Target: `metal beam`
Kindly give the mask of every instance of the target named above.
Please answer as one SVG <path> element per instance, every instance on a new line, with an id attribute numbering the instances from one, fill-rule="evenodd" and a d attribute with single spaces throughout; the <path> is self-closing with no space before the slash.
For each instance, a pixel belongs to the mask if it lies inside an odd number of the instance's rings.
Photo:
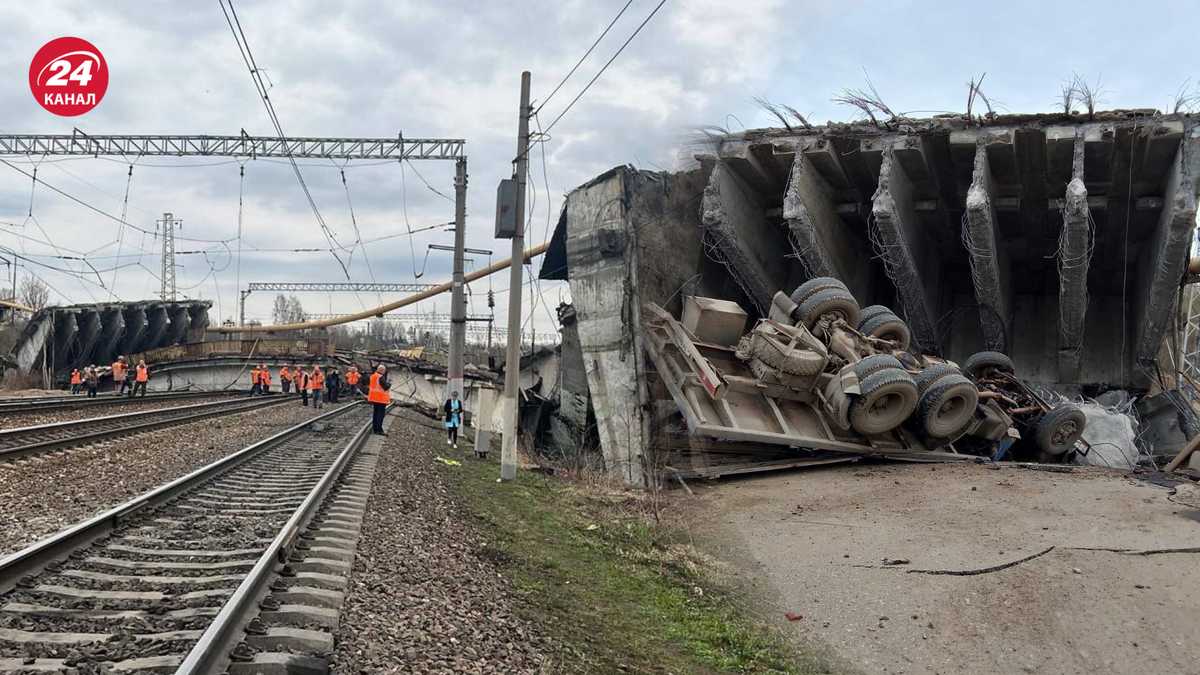
<path id="1" fill-rule="evenodd" d="M 246 293 L 258 291 L 297 292 L 418 292 L 434 288 L 436 284 L 402 283 L 340 282 L 252 282 L 248 286 Z"/>
<path id="2" fill-rule="evenodd" d="M 369 160 L 438 160 L 465 159 L 465 139 L 408 139 L 401 136 L 394 138 L 337 138 L 257 136 L 241 135 L 222 136 L 202 135 L 93 135 L 77 131 L 71 134 L 0 134 L 0 155 L 43 156 L 63 155 L 136 157 L 141 156 L 220 156 L 246 158 L 293 158 Z"/>

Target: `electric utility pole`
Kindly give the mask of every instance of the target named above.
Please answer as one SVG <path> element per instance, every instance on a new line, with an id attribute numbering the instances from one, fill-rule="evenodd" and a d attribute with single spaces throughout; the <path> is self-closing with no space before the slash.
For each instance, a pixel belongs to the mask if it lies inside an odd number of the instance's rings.
<path id="1" fill-rule="evenodd" d="M 521 300 L 524 264 L 524 221 L 526 181 L 528 160 L 530 107 L 529 103 L 531 74 L 526 70 L 521 77 L 521 87 L 517 152 L 514 173 L 515 188 L 514 203 L 515 228 L 512 243 L 509 289 L 508 328 L 505 367 L 504 414 L 501 461 L 501 481 L 510 481 L 516 478 L 516 448 L 519 408 L 518 404 L 521 348 Z"/>
<path id="2" fill-rule="evenodd" d="M 172 213 L 166 212 L 161 221 L 163 238 L 162 253 L 161 288 L 160 296 L 163 301 L 176 301 L 176 282 L 175 249 L 175 242 L 174 231 L 177 226 L 182 225 L 182 221 L 174 219 Z"/>
<path id="3" fill-rule="evenodd" d="M 449 398 L 450 392 L 459 392 L 464 400 L 466 395 L 463 386 L 466 316 L 466 302 L 464 290 L 465 211 L 466 207 L 467 171 L 465 158 L 459 158 L 456 163 L 455 186 L 455 233 L 452 288 L 450 341 L 447 374 L 447 390 L 444 398 Z"/>

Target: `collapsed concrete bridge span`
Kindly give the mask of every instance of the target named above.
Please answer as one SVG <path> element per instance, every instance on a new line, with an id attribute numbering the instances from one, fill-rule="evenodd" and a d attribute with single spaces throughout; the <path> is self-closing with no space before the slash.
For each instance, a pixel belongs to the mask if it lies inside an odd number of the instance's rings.
<path id="1" fill-rule="evenodd" d="M 208 323 L 209 301 L 151 301 L 85 304 L 41 309 L 33 315 L 13 349 L 12 358 L 21 374 L 45 370 L 52 374 L 91 364 L 108 365 L 119 355 L 145 351 L 183 342 L 201 340 Z"/>
<path id="2" fill-rule="evenodd" d="M 875 124 L 834 124 L 813 128 L 753 130 L 708 140 L 696 156 L 698 166 L 676 172 L 646 172 L 627 167 L 614 168 L 570 193 L 544 265 L 544 277 L 570 281 L 596 418 L 612 422 L 598 430 L 606 461 L 635 483 L 654 415 L 654 397 L 647 391 L 637 308 L 652 301 L 678 316 L 684 294 L 733 299 L 754 316 L 764 316 L 775 290 L 789 291 L 815 275 L 841 279 L 862 305 L 881 304 L 900 310 L 919 350 L 959 361 L 985 348 L 1009 354 L 1025 379 L 1070 393 L 1147 388 L 1174 312 L 1196 225 L 1197 179 L 1200 175 L 1200 118 L 1138 110 L 1079 115 L 1011 115 L 982 120 L 953 116 Z"/>

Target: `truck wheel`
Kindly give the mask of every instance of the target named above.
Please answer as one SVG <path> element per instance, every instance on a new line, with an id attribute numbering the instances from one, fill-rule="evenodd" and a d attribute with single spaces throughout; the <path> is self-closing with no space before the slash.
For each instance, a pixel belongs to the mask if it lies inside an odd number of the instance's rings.
<path id="1" fill-rule="evenodd" d="M 1010 357 L 1002 353 L 993 351 L 983 351 L 969 356 L 963 366 L 963 373 L 973 380 L 977 379 L 989 370 L 995 369 L 1010 374 L 1015 374 L 1015 367 Z"/>
<path id="2" fill-rule="evenodd" d="M 913 377 L 922 396 L 932 385 L 948 375 L 961 375 L 961 372 L 956 367 L 946 363 L 934 363 L 924 368 Z"/>
<path id="3" fill-rule="evenodd" d="M 1064 454 L 1073 448 L 1075 444 L 1081 437 L 1086 425 L 1086 418 L 1083 412 L 1077 406 L 1065 404 L 1056 407 L 1043 415 L 1036 425 L 1035 437 L 1038 445 L 1043 451 L 1050 455 L 1057 456 Z"/>
<path id="4" fill-rule="evenodd" d="M 935 381 L 922 395 L 919 404 L 919 412 L 921 423 L 927 435 L 936 438 L 951 438 L 966 427 L 973 417 L 978 403 L 978 390 L 971 381 L 959 374 L 948 374 Z"/>
<path id="5" fill-rule="evenodd" d="M 876 354 L 865 357 L 853 366 L 854 373 L 859 378 L 860 382 L 864 380 L 873 373 L 883 369 L 891 368 L 894 369 L 902 369 L 902 365 L 898 359 L 891 355 L 887 354 Z"/>
<path id="6" fill-rule="evenodd" d="M 852 325 L 856 325 L 859 317 L 859 308 L 857 302 L 849 292 L 842 288 L 827 288 L 811 295 L 800 305 L 798 314 L 805 327 L 810 329 L 814 327 L 823 316 L 831 314 L 835 315 Z"/>
<path id="7" fill-rule="evenodd" d="M 803 283 L 799 286 L 791 293 L 790 298 L 795 304 L 800 305 L 811 296 L 818 292 L 829 289 L 840 289 L 849 293 L 848 287 L 843 282 L 836 278 L 832 277 L 816 277 Z"/>
<path id="8" fill-rule="evenodd" d="M 850 419 L 852 428 L 860 434 L 869 435 L 881 434 L 897 427 L 909 417 L 916 407 L 918 400 L 916 385 L 912 378 L 907 372 L 897 369 L 883 369 L 875 372 L 860 383 L 861 395 L 855 398 L 850 408 Z"/>
<path id="9" fill-rule="evenodd" d="M 858 326 L 859 331 L 869 336 L 898 343 L 900 350 L 907 351 L 911 342 L 911 333 L 905 322 L 889 310 L 885 312 L 879 312 L 869 316 L 864 316 L 860 312 L 860 322 Z"/>

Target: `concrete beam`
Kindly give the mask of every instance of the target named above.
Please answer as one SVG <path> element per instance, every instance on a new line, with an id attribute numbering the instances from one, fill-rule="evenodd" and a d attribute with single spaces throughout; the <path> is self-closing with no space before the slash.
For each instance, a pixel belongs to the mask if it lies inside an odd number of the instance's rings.
<path id="1" fill-rule="evenodd" d="M 853 234 L 839 216 L 833 202 L 831 188 L 805 153 L 796 153 L 784 199 L 782 215 L 786 222 L 793 251 L 804 265 L 810 277 L 827 276 L 841 279 L 856 297 L 865 298 L 869 292 L 870 272 L 869 260 L 871 253 L 866 244 Z"/>
<path id="2" fill-rule="evenodd" d="M 147 320 L 145 306 L 140 304 L 127 306 L 124 311 L 124 319 L 125 329 L 119 350 L 121 354 L 126 355 L 134 353 L 140 345 L 147 326 Z"/>
<path id="3" fill-rule="evenodd" d="M 966 219 L 964 223 L 964 238 L 969 245 L 968 249 L 976 300 L 979 307 L 981 329 L 987 349 L 1004 352 L 1009 351 L 1008 330 L 1010 322 L 1011 300 L 1008 259 L 1001 247 L 994 204 L 995 199 L 994 184 L 988 160 L 987 145 L 982 142 L 977 146 L 970 186 L 966 197 Z"/>
<path id="4" fill-rule="evenodd" d="M 101 333 L 101 313 L 94 309 L 82 309 L 79 318 L 78 348 L 75 357 L 69 367 L 77 368 L 96 363 L 92 359 L 98 339 Z"/>
<path id="5" fill-rule="evenodd" d="M 146 313 L 148 325 L 142 342 L 137 351 L 144 351 L 164 346 L 164 339 L 169 323 L 166 305 L 157 304 L 147 309 Z"/>
<path id="6" fill-rule="evenodd" d="M 73 310 L 62 310 L 56 311 L 52 310 L 54 328 L 51 336 L 52 340 L 51 350 L 52 358 L 52 369 L 57 370 L 69 367 L 71 354 L 78 332 L 77 312 Z"/>
<path id="7" fill-rule="evenodd" d="M 1067 186 L 1063 211 L 1063 220 L 1058 263 L 1059 275 L 1059 338 L 1058 365 L 1059 379 L 1064 382 L 1074 382 L 1078 379 L 1083 344 L 1084 326 L 1088 305 L 1087 282 L 1092 241 L 1087 191 L 1084 180 L 1085 141 L 1082 133 L 1077 133 L 1074 144 L 1071 179 Z"/>
<path id="8" fill-rule="evenodd" d="M 1200 130 L 1193 127 L 1177 151 L 1164 189 L 1164 207 L 1140 265 L 1140 276 L 1146 279 L 1143 301 L 1144 310 L 1135 326 L 1137 336 L 1135 357 L 1139 365 L 1149 365 L 1155 360 L 1164 334 L 1170 325 L 1176 305 L 1178 285 L 1183 275 L 1196 224 L 1196 193 L 1197 183 L 1195 154 L 1200 150 L 1200 138 L 1195 132 Z"/>
<path id="9" fill-rule="evenodd" d="M 169 325 L 166 336 L 166 345 L 176 344 L 184 340 L 190 327 L 191 319 L 189 315 L 189 308 L 184 305 L 172 307 L 169 312 Z"/>
<path id="10" fill-rule="evenodd" d="M 20 372 L 27 374 L 33 371 L 42 365 L 44 355 L 46 351 L 53 321 L 53 313 L 49 310 L 41 310 L 30 319 L 14 351 L 18 368 Z"/>
<path id="11" fill-rule="evenodd" d="M 834 256 L 826 242 L 843 226 L 833 206 L 828 185 L 815 170 L 803 153 L 797 153 L 793 162 L 790 178 L 784 197 L 782 215 L 787 224 L 793 252 L 803 264 L 811 277 L 826 276 L 844 279 L 834 264 Z"/>
<path id="12" fill-rule="evenodd" d="M 124 333 L 125 325 L 124 314 L 120 308 L 110 308 L 103 311 L 101 320 L 102 326 L 102 332 L 98 342 L 95 358 L 97 363 L 101 365 L 107 365 L 115 361 L 118 342 Z"/>
<path id="13" fill-rule="evenodd" d="M 783 233 L 767 227 L 764 208 L 751 188 L 722 160 L 715 165 L 704 191 L 701 210 L 701 222 L 710 246 L 756 307 L 761 316 L 766 316 L 773 293 L 785 289 L 789 278 L 785 254 L 787 243 Z"/>
<path id="14" fill-rule="evenodd" d="M 872 211 L 876 233 L 888 275 L 894 283 L 902 305 L 902 311 L 915 341 L 922 350 L 936 354 L 941 351 L 937 328 L 936 314 L 940 279 L 940 271 L 935 248 L 923 231 L 917 213 L 913 207 L 913 190 L 911 181 L 898 161 L 893 147 L 887 147 L 883 152 L 877 188 L 873 198 Z"/>

